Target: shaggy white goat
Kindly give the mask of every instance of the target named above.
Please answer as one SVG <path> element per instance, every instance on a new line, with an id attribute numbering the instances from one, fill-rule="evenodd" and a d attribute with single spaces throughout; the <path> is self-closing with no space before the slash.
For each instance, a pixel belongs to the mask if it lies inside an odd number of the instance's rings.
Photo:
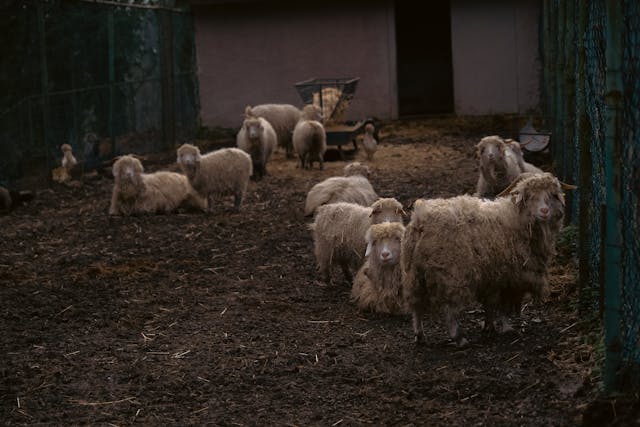
<path id="1" fill-rule="evenodd" d="M 224 148 L 202 155 L 198 147 L 190 144 L 183 144 L 177 151 L 177 162 L 189 180 L 192 187 L 203 197 L 207 200 L 209 212 L 213 207 L 214 198 L 219 197 L 233 195 L 235 211 L 239 210 L 245 196 L 249 180 L 252 173 L 252 160 L 248 154 L 237 148 Z"/>
<path id="2" fill-rule="evenodd" d="M 506 139 L 505 142 L 508 148 L 515 156 L 517 160 L 521 172 L 526 173 L 543 173 L 543 171 L 537 167 L 532 164 L 525 161 L 524 157 L 520 143 L 512 139 Z"/>
<path id="3" fill-rule="evenodd" d="M 277 138 L 275 131 L 268 121 L 264 118 L 252 116 L 248 113 L 237 135 L 236 141 L 237 147 L 249 154 L 251 156 L 253 168 L 253 176 L 255 180 L 260 180 L 266 173 L 266 165 L 272 154 L 276 146 Z"/>
<path id="4" fill-rule="evenodd" d="M 194 206 L 203 210 L 205 209 L 204 200 L 194 192 L 185 176 L 174 172 L 163 171 L 147 174 L 143 173 L 144 169 L 140 161 L 132 156 L 126 155 L 119 158 L 113 165 L 114 184 L 109 212 L 110 215 L 126 215 L 165 212 L 171 212 L 180 206 L 183 202 L 187 202 Z"/>
<path id="5" fill-rule="evenodd" d="M 245 114 L 266 119 L 272 126 L 277 136 L 277 145 L 285 149 L 288 158 L 293 158 L 292 134 L 295 127 L 305 110 L 309 119 L 321 121 L 321 114 L 318 108 L 304 110 L 290 104 L 261 104 L 252 107 L 248 105 L 245 109 Z"/>
<path id="6" fill-rule="evenodd" d="M 516 181 L 506 197 L 501 197 L 493 201 L 464 195 L 447 199 L 417 200 L 403 238 L 401 262 L 403 271 L 403 293 L 412 316 L 413 328 L 417 343 L 425 339 L 422 324 L 423 313 L 443 308 L 451 337 L 460 346 L 467 342 L 458 325 L 458 313 L 475 299 L 485 306 L 486 326 L 492 326 L 496 314 L 502 314 L 519 304 L 526 293 L 531 293 L 536 298 L 543 296 L 547 289 L 547 270 L 555 251 L 555 240 L 564 211 L 564 188 L 557 178 L 548 173 L 527 175 Z"/>
<path id="7" fill-rule="evenodd" d="M 363 262 L 367 244 L 365 238 L 366 232 L 370 225 L 385 222 L 402 222 L 404 213 L 402 206 L 395 198 L 385 198 L 375 201 L 370 208 L 351 203 L 335 203 L 319 207 L 314 221 L 309 227 L 313 233 L 315 255 L 318 269 L 326 283 L 331 283 L 332 265 L 340 265 L 346 280 L 351 282 L 352 276 L 351 270 L 357 270 Z"/>
<path id="8" fill-rule="evenodd" d="M 306 216 L 312 216 L 319 206 L 340 202 L 345 202 L 358 204 L 364 206 L 370 206 L 378 197 L 368 179 L 360 175 L 344 177 L 330 177 L 314 185 L 307 194 L 304 212 Z"/>
<path id="9" fill-rule="evenodd" d="M 349 176 L 353 176 L 360 175 L 369 178 L 371 174 L 370 168 L 366 165 L 362 163 L 358 162 L 351 162 L 344 167 L 344 176 L 348 177 Z"/>
<path id="10" fill-rule="evenodd" d="M 512 151 L 508 149 L 506 144 L 503 139 L 496 135 L 483 137 L 476 147 L 479 165 L 479 176 L 475 195 L 481 197 L 493 198 L 507 187 L 521 172 L 521 170 L 516 157 Z"/>
<path id="11" fill-rule="evenodd" d="M 400 259 L 401 253 L 401 242 L 405 228 L 400 222 L 385 222 L 371 225 L 366 234 L 367 248 L 365 254 L 366 260 L 356 275 L 353 284 L 351 292 L 351 298 L 360 309 L 393 314 L 404 313 L 404 302 L 402 296 L 402 288 Z"/>
<path id="12" fill-rule="evenodd" d="M 327 148 L 326 141 L 326 133 L 323 124 L 316 120 L 312 120 L 301 118 L 294 128 L 292 139 L 294 149 L 298 156 L 300 161 L 300 167 L 303 169 L 311 169 L 314 161 L 318 161 L 320 170 L 323 170 L 323 158 Z"/>

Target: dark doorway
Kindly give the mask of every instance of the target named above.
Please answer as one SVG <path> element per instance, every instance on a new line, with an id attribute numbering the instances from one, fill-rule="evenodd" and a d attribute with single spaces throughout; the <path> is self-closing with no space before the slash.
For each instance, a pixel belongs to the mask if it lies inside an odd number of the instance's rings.
<path id="1" fill-rule="evenodd" d="M 453 113 L 453 96 L 450 13 L 450 1 L 434 1 L 426 3 L 397 0 L 395 4 L 397 60 L 397 79 L 399 110 L 400 116 L 447 113 Z"/>

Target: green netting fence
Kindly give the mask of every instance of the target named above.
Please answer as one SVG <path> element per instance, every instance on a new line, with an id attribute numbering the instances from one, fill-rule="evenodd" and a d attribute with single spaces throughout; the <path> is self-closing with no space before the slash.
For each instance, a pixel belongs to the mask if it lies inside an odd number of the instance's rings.
<path id="1" fill-rule="evenodd" d="M 60 145 L 66 143 L 72 146 L 74 155 L 90 170 L 115 155 L 130 153 L 144 153 L 170 148 L 180 141 L 192 138 L 197 130 L 199 114 L 194 33 L 191 14 L 173 7 L 173 1 L 137 2 L 133 5 L 115 1 L 7 0 L 0 5 L 0 30 L 3 36 L 0 54 L 0 184 L 11 186 L 28 177 L 50 178 L 52 169 L 60 165 Z"/>
<path id="2" fill-rule="evenodd" d="M 607 391 L 640 386 L 640 3 L 632 0 L 573 0 L 569 1 L 543 0 L 541 45 L 543 101 L 547 112 L 554 120 L 552 151 L 556 167 L 562 179 L 578 184 L 579 189 L 572 200 L 572 220 L 579 227 L 580 307 L 584 314 L 597 313 L 602 317 L 605 333 L 605 352 L 604 383 Z"/>

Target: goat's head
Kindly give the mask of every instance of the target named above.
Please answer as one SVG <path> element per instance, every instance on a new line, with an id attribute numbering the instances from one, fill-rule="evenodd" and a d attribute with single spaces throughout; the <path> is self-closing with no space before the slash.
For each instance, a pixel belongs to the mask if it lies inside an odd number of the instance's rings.
<path id="1" fill-rule="evenodd" d="M 374 262 L 386 267 L 394 266 L 400 261 L 401 245 L 405 227 L 400 223 L 382 223 L 371 225 L 366 234 L 365 238 L 367 242 L 367 247 L 365 255 L 371 257 Z"/>
<path id="2" fill-rule="evenodd" d="M 112 170 L 116 185 L 120 186 L 120 194 L 124 197 L 134 197 L 138 192 L 142 184 L 142 174 L 144 170 L 140 160 L 130 155 L 126 155 L 118 158 L 112 166 Z"/>
<path id="3" fill-rule="evenodd" d="M 243 127 L 246 134 L 249 140 L 254 140 L 259 139 L 263 131 L 263 124 L 261 119 L 257 117 L 247 117 L 243 123 Z"/>
<path id="4" fill-rule="evenodd" d="M 562 219 L 564 215 L 565 205 L 565 199 L 563 190 L 576 189 L 577 187 L 560 182 L 555 176 L 549 173 L 522 173 L 503 193 L 509 194 L 513 203 L 518 207 L 520 212 L 524 212 L 536 221 L 546 222 L 551 221 L 558 221 Z"/>
<path id="5" fill-rule="evenodd" d="M 305 120 L 309 120 L 322 121 L 323 118 L 321 109 L 317 106 L 312 104 L 308 104 L 303 107 L 301 115 L 301 119 Z"/>
<path id="6" fill-rule="evenodd" d="M 372 211 L 370 215 L 371 224 L 376 224 L 386 222 L 394 222 L 403 223 L 403 217 L 407 215 L 403 208 L 402 204 L 394 198 L 380 198 L 371 205 Z"/>
<path id="7" fill-rule="evenodd" d="M 496 135 L 493 135 L 482 138 L 476 146 L 477 151 L 476 152 L 479 159 L 482 164 L 495 163 L 501 162 L 504 157 L 505 151 L 507 147 L 503 139 Z"/>
<path id="8" fill-rule="evenodd" d="M 200 166 L 201 156 L 199 148 L 193 145 L 189 144 L 183 144 L 178 148 L 177 153 L 177 162 L 182 170 L 190 180 L 194 178 Z"/>
<path id="9" fill-rule="evenodd" d="M 365 177 L 370 177 L 371 172 L 370 168 L 366 165 L 359 162 L 351 162 L 344 167 L 344 176 L 350 176 L 361 175 Z"/>

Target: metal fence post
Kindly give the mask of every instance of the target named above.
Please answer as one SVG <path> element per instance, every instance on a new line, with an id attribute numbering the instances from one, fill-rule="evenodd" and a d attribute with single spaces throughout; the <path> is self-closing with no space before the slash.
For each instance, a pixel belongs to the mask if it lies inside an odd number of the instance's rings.
<path id="1" fill-rule="evenodd" d="M 542 36 L 542 46 L 544 62 L 543 67 L 542 86 L 544 94 L 545 110 L 549 116 L 553 117 L 553 112 L 552 107 L 553 103 L 553 99 L 550 82 L 551 82 L 551 51 L 550 28 L 550 4 L 551 0 L 543 0 L 543 6 L 542 17 L 543 21 Z"/>
<path id="2" fill-rule="evenodd" d="M 624 22 L 621 2 L 617 0 L 606 0 L 606 63 L 605 118 L 606 122 L 605 143 L 606 206 L 605 275 L 605 346 L 606 352 L 604 376 L 605 391 L 610 392 L 618 388 L 618 373 L 621 363 L 622 342 L 621 333 L 621 305 L 622 279 L 621 250 L 622 240 L 621 205 L 621 126 L 623 86 L 622 81 L 622 33 Z"/>
<path id="3" fill-rule="evenodd" d="M 564 128 L 563 161 L 562 179 L 567 182 L 574 177 L 575 157 L 573 153 L 575 149 L 573 142 L 574 141 L 576 125 L 575 108 L 576 81 L 575 76 L 576 51 L 575 12 L 575 4 L 574 0 L 569 0 L 566 4 L 566 8 L 565 23 L 566 33 L 564 41 L 564 47 L 565 67 L 563 72 L 564 88 L 563 98 L 564 100 L 564 107 L 563 116 L 565 117 Z M 566 202 L 568 207 L 565 220 L 567 224 L 573 221 L 574 208 L 574 195 L 572 191 L 567 196 Z"/>
<path id="4" fill-rule="evenodd" d="M 163 143 L 165 148 L 169 148 L 175 146 L 175 97 L 173 55 L 173 20 L 171 12 L 166 10 L 158 10 L 156 15 L 158 20 L 160 32 L 160 74 L 162 113 L 162 125 Z"/>
<path id="5" fill-rule="evenodd" d="M 591 178 L 592 174 L 591 141 L 590 136 L 592 132 L 590 128 L 586 106 L 586 56 L 585 35 L 586 29 L 588 0 L 578 0 L 577 41 L 576 76 L 576 135 L 579 160 L 578 169 L 578 197 L 579 227 L 578 242 L 579 264 L 579 292 L 580 309 L 586 313 L 593 309 L 587 302 L 591 302 L 593 296 L 584 294 L 593 287 L 590 282 L 592 265 L 590 261 L 591 241 L 591 212 L 590 208 L 593 202 Z"/>
<path id="6" fill-rule="evenodd" d="M 44 7 L 44 2 L 38 1 L 37 6 L 38 32 L 39 40 L 40 61 L 41 73 L 42 107 L 42 116 L 43 140 L 45 152 L 47 169 L 45 172 L 45 176 L 50 180 L 51 176 L 48 172 L 52 167 L 52 160 L 47 137 L 48 133 L 49 117 L 49 96 L 48 73 L 46 49 L 46 35 Z"/>
<path id="7" fill-rule="evenodd" d="M 115 157 L 116 153 L 116 145 L 115 136 L 114 121 L 115 83 L 115 42 L 114 13 L 113 8 L 109 8 L 107 14 L 108 51 L 108 73 L 109 97 L 107 129 L 111 140 L 111 157 Z"/>
<path id="8" fill-rule="evenodd" d="M 565 68 L 565 53 L 564 46 L 566 38 L 565 5 L 562 1 L 556 9 L 557 11 L 554 42 L 556 50 L 554 76 L 555 82 L 555 116 L 556 124 L 555 129 L 554 156 L 555 160 L 554 163 L 559 172 L 560 176 L 564 179 L 563 175 L 563 170 L 566 146 L 566 135 L 565 131 L 566 119 L 564 106 L 565 84 L 564 76 Z"/>

